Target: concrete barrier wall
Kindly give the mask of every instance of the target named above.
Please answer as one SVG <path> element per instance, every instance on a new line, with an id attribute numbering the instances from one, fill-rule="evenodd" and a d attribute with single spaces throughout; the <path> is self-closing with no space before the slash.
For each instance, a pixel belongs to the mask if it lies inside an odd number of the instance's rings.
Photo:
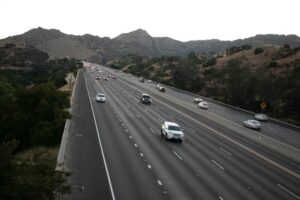
<path id="1" fill-rule="evenodd" d="M 70 130 L 70 123 L 71 123 L 70 119 L 66 119 L 65 125 L 64 128 L 63 133 L 59 150 L 57 158 L 57 161 L 56 170 L 61 171 L 65 170 L 64 169 L 64 162 L 66 147 L 68 139 L 68 137 Z M 74 87 L 73 85 L 72 93 L 70 99 L 70 105 L 69 112 L 71 112 L 74 101 L 74 97 L 76 88 L 78 75 L 80 70 L 78 70 L 76 77 Z"/>

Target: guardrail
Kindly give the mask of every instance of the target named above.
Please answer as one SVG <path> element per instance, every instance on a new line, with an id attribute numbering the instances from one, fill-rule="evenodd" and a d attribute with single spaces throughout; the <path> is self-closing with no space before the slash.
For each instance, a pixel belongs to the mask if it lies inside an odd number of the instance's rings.
<path id="1" fill-rule="evenodd" d="M 159 83 L 159 84 L 169 88 L 171 88 L 178 91 L 192 96 L 201 98 L 214 103 L 228 107 L 233 109 L 238 110 L 240 111 L 254 116 L 256 113 L 237 107 L 227 104 L 224 103 L 219 101 L 214 100 L 210 98 L 201 96 L 191 92 L 186 91 L 176 88 L 172 86 L 167 85 Z M 271 122 L 281 125 L 298 130 L 300 130 L 300 126 L 295 125 L 282 121 L 279 120 L 274 118 L 268 117 L 269 121 L 273 121 Z"/>

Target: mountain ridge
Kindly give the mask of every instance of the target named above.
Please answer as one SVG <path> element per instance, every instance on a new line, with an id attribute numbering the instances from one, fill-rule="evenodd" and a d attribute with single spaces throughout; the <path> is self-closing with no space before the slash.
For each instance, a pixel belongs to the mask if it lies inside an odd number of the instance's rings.
<path id="1" fill-rule="evenodd" d="M 147 31 L 140 29 L 127 33 L 123 33 L 114 38 L 94 36 L 90 34 L 78 35 L 72 35 L 66 34 L 56 29 L 46 29 L 40 27 L 29 30 L 23 34 L 8 37 L 0 40 L 0 45 L 4 45 L 8 43 L 25 43 L 26 45 L 30 45 L 48 53 L 51 58 L 72 57 L 77 59 L 81 59 L 89 61 L 104 63 L 114 59 L 119 58 L 128 54 L 134 54 L 147 57 L 174 56 L 185 56 L 192 52 L 199 52 L 207 54 L 219 54 L 226 51 L 226 49 L 232 46 L 241 46 L 247 44 L 254 47 L 269 44 L 282 46 L 286 44 L 292 47 L 296 47 L 300 46 L 300 38 L 296 35 L 282 35 L 270 34 L 266 35 L 260 34 L 252 37 L 230 41 L 224 41 L 216 39 L 204 40 L 195 40 L 186 42 L 182 42 L 168 37 L 152 37 Z"/>

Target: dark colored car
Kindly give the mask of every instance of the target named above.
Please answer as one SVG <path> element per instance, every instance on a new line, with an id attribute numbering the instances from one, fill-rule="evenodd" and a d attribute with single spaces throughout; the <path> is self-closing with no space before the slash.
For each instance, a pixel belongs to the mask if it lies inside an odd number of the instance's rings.
<path id="1" fill-rule="evenodd" d="M 140 97 L 140 102 L 143 104 L 151 104 L 152 101 L 150 96 L 147 94 L 142 94 L 141 99 Z"/>

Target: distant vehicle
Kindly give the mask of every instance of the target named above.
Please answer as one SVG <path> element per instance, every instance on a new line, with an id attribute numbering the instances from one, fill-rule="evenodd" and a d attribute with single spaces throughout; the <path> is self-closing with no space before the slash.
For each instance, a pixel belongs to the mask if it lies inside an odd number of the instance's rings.
<path id="1" fill-rule="evenodd" d="M 142 94 L 141 99 L 140 97 L 140 102 L 143 104 L 151 104 L 152 101 L 150 96 L 147 94 Z"/>
<path id="2" fill-rule="evenodd" d="M 204 101 L 199 103 L 196 105 L 200 108 L 204 109 L 208 109 L 208 105 L 206 101 L 205 103 Z"/>
<path id="3" fill-rule="evenodd" d="M 256 120 L 266 122 L 268 121 L 268 119 L 267 115 L 263 114 L 256 114 L 254 117 Z"/>
<path id="4" fill-rule="evenodd" d="M 102 78 L 100 76 L 96 76 L 95 78 L 96 80 L 100 80 Z"/>
<path id="5" fill-rule="evenodd" d="M 106 98 L 104 94 L 100 93 L 97 93 L 96 98 L 96 102 L 104 102 L 102 103 L 106 102 Z"/>
<path id="6" fill-rule="evenodd" d="M 148 83 L 152 83 L 152 80 L 147 80 Z"/>
<path id="7" fill-rule="evenodd" d="M 197 103 L 203 102 L 203 99 L 200 98 L 195 98 L 193 101 L 193 103 L 199 104 Z"/>
<path id="8" fill-rule="evenodd" d="M 156 87 L 158 90 L 160 88 L 160 84 L 158 83 Z"/>
<path id="9" fill-rule="evenodd" d="M 184 134 L 182 130 L 179 125 L 173 122 L 165 122 L 162 124 L 161 131 L 161 136 L 168 140 L 169 139 L 174 139 L 180 141 L 178 142 L 182 142 L 183 138 L 184 138 Z"/>
<path id="10" fill-rule="evenodd" d="M 103 79 L 103 80 L 108 81 L 108 78 L 105 76 Z"/>
<path id="11" fill-rule="evenodd" d="M 161 86 L 159 88 L 160 93 L 161 92 L 165 92 L 165 87 Z"/>
<path id="12" fill-rule="evenodd" d="M 143 82 L 144 84 L 144 78 L 140 77 L 139 80 L 139 82 Z"/>
<path id="13" fill-rule="evenodd" d="M 261 129 L 261 124 L 256 120 L 246 120 L 243 122 L 245 127 L 252 129 L 259 130 Z"/>
<path id="14" fill-rule="evenodd" d="M 114 79 L 116 79 L 116 76 L 111 77 Z"/>

